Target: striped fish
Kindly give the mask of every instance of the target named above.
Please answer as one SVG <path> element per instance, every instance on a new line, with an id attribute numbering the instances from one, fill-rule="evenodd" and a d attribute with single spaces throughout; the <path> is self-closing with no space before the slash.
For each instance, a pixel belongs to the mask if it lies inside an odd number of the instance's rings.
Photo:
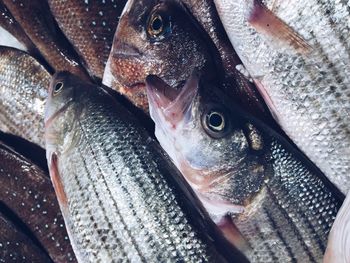
<path id="1" fill-rule="evenodd" d="M 245 258 L 222 237 L 180 175 L 160 150 L 159 146 L 149 137 L 130 113 L 102 89 L 84 82 L 66 71 L 53 76 L 46 108 L 46 148 L 50 174 L 73 245 L 74 250 L 79 262 L 236 262 L 247 262 Z"/>

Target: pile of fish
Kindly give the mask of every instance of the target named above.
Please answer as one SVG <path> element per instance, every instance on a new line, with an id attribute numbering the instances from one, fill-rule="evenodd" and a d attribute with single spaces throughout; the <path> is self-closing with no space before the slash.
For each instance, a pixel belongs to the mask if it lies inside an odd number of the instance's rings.
<path id="1" fill-rule="evenodd" d="M 58 0 L 0 0 L 0 147 L 0 262 L 340 262 L 350 262 L 350 162 L 350 46 L 350 5 L 344 1 L 208 0 L 104 0 L 100 1 Z"/>

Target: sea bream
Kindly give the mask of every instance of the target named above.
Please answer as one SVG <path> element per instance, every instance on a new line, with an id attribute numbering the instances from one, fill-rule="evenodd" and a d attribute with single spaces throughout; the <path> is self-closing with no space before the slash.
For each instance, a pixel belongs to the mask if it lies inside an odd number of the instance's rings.
<path id="1" fill-rule="evenodd" d="M 86 83 L 68 72 L 55 74 L 51 82 L 45 117 L 47 158 L 51 177 L 78 261 L 83 262 L 209 262 L 248 262 L 245 258 L 223 238 L 202 207 L 189 187 L 156 142 L 147 134 L 130 112 L 106 92 L 103 88 Z"/>
<path id="2" fill-rule="evenodd" d="M 213 2 L 209 1 L 188 0 L 184 1 L 168 0 L 163 1 L 153 0 L 144 0 L 140 1 L 132 0 L 127 3 L 124 9 L 115 35 L 112 48 L 104 74 L 103 83 L 108 86 L 117 90 L 128 97 L 133 103 L 147 111 L 148 106 L 145 88 L 145 77 L 150 74 L 157 75 L 174 88 L 180 89 L 191 74 L 194 69 L 200 70 L 203 75 L 209 80 L 214 78 L 223 84 L 219 86 L 226 90 L 233 100 L 238 102 L 250 112 L 259 112 L 259 118 L 268 119 L 264 105 L 257 97 L 253 86 L 234 66 L 241 64 L 230 43 L 221 24 Z"/>
<path id="3" fill-rule="evenodd" d="M 212 216 L 225 231 L 229 231 L 227 218 L 229 214 L 246 243 L 245 250 L 251 262 L 321 262 L 326 246 L 329 232 L 343 199 L 342 195 L 326 179 L 317 167 L 280 135 L 266 125 L 244 112 L 232 103 L 215 85 L 205 81 L 201 81 L 195 72 L 180 91 L 174 90 L 158 77 L 150 75 L 146 80 L 150 114 L 156 125 L 156 137 L 197 194 Z M 244 243 L 237 237 L 232 239 L 233 243 Z"/>
<path id="4" fill-rule="evenodd" d="M 63 219 L 54 190 L 49 177 L 48 172 L 42 169 L 31 160 L 25 157 L 3 142 L 1 137 L 0 142 L 0 181 L 1 185 L 0 198 L 0 210 L 4 210 L 2 206 L 6 206 L 21 222 L 25 227 L 29 233 L 30 238 L 35 239 L 46 252 L 51 259 L 56 263 L 76 262 L 75 256 L 70 243 Z M 14 236 L 12 240 L 7 240 L 13 243 L 22 243 L 18 240 Z M 0 251 L 0 262 L 4 258 Z M 24 260 L 20 261 L 18 257 L 17 262 L 28 262 Z M 23 245 L 17 245 L 17 250 Z M 0 246 L 0 249 L 9 249 Z M 28 146 L 22 143 L 21 146 Z M 31 261 L 27 260 L 31 262 L 40 262 L 38 261 Z"/>
<path id="5" fill-rule="evenodd" d="M 79 54 L 91 75 L 102 80 L 104 70 L 111 48 L 114 34 L 117 27 L 120 15 L 127 0 L 86 1 L 76 0 L 64 1 L 60 0 L 49 0 L 48 2 L 52 13 L 60 28 Z"/>

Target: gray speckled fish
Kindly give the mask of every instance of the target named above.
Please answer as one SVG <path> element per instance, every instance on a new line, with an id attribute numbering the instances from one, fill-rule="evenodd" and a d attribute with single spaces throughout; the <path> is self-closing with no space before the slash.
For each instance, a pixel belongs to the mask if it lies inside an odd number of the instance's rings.
<path id="1" fill-rule="evenodd" d="M 47 91 L 50 80 L 50 75 L 42 65 L 25 52 L 12 48 L 0 46 L 0 129 L 5 132 L 13 134 L 44 147 L 44 106 L 47 95 Z"/>
<path id="2" fill-rule="evenodd" d="M 111 262 L 116 261 L 145 262 L 247 262 L 245 258 L 222 237 L 182 177 L 160 149 L 159 145 L 140 127 L 137 121 L 128 111 L 101 88 L 89 84 L 66 72 L 56 74 L 51 83 L 49 98 L 46 107 L 46 141 L 47 157 L 51 176 L 69 232 L 79 262 Z"/>
<path id="3" fill-rule="evenodd" d="M 0 141 L 0 182 L 1 186 L 0 197 L 0 202 L 8 207 L 28 228 L 40 243 L 54 262 L 61 263 L 76 262 L 76 260 L 67 234 L 64 223 L 55 194 L 54 190 L 50 181 L 48 174 L 30 161 L 10 148 Z M 20 242 L 14 238 L 11 243 Z"/>
<path id="4" fill-rule="evenodd" d="M 48 63 L 55 71 L 64 70 L 68 70 L 88 80 L 88 76 L 85 70 L 81 65 L 78 56 L 74 51 L 72 47 L 60 30 L 51 13 L 47 1 L 37 0 L 25 1 L 27 0 L 2 0 L 13 16 L 20 25 L 27 35 L 39 50 Z"/>
<path id="5" fill-rule="evenodd" d="M 0 212 L 0 263 L 15 262 L 33 262 L 48 263 L 52 263 L 52 262 L 45 252 L 35 244 L 34 244 L 32 240 L 22 232 L 22 230 L 17 227 L 11 221 L 3 212 Z"/>
<path id="6" fill-rule="evenodd" d="M 127 0 L 84 1 L 78 0 L 63 1 L 61 0 L 48 0 L 50 8 L 59 26 L 66 36 L 74 46 L 77 51 L 84 60 L 91 75 L 102 79 L 104 70 L 111 48 L 114 34 L 118 24 L 120 14 Z"/>
<path id="7" fill-rule="evenodd" d="M 241 0 L 237 1 L 223 0 L 215 0 L 217 8 L 227 32 L 236 51 L 260 90 L 277 121 L 289 136 L 296 144 L 325 174 L 343 193 L 347 193 L 350 188 L 350 76 L 350 46 L 349 5 L 343 1 L 322 0 L 303 1 L 264 1 L 265 5 L 257 0 Z"/>
<path id="8" fill-rule="evenodd" d="M 199 197 L 209 212 L 226 234 L 230 236 L 227 217 L 221 218 L 228 214 L 232 216 L 232 220 L 243 237 L 248 258 L 253 262 L 321 262 L 326 246 L 329 232 L 343 198 L 332 191 L 331 184 L 321 180 L 323 174 L 298 151 L 289 145 L 282 137 L 260 122 L 240 110 L 223 94 L 219 92 L 216 86 L 206 82 L 199 83 L 198 76 L 194 74 L 187 82 L 180 93 L 173 90 L 160 79 L 154 76 L 147 77 L 147 90 L 150 106 L 150 114 L 156 125 L 156 136 L 162 145 Z M 241 247 L 243 242 L 233 234 L 232 242 Z"/>

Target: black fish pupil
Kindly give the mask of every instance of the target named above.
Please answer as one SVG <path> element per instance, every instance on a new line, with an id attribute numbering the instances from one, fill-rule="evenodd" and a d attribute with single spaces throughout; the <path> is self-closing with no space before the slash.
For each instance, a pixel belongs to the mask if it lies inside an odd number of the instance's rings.
<path id="1" fill-rule="evenodd" d="M 163 23 L 161 18 L 159 17 L 157 17 L 153 20 L 152 27 L 154 31 L 158 31 L 162 29 Z"/>
<path id="2" fill-rule="evenodd" d="M 221 115 L 217 113 L 211 113 L 209 116 L 209 120 L 210 126 L 212 126 L 214 128 L 220 128 L 220 127 L 223 123 L 223 119 Z"/>
<path id="3" fill-rule="evenodd" d="M 61 90 L 63 86 L 63 83 L 59 82 L 55 85 L 54 90 L 54 92 L 57 92 Z"/>

